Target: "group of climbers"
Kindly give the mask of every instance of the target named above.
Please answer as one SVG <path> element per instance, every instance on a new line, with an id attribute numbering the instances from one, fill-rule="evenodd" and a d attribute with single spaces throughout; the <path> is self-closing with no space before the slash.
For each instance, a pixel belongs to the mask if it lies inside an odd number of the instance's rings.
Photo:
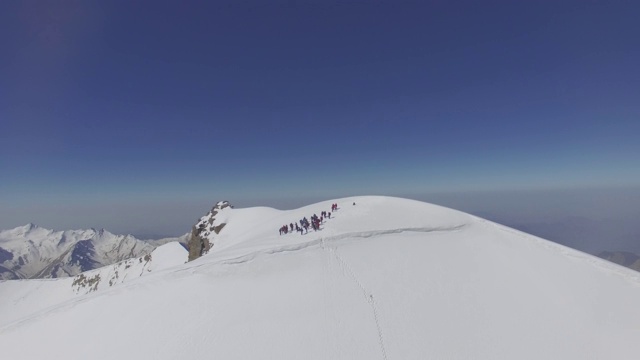
<path id="1" fill-rule="evenodd" d="M 293 223 L 289 224 L 291 225 L 287 225 L 286 224 L 282 226 L 279 230 L 280 235 L 285 234 L 287 234 L 289 231 L 293 232 Z M 296 231 L 297 229 L 297 223 L 296 225 Z M 289 230 L 289 226 L 290 226 L 291 230 Z"/>
<path id="2" fill-rule="evenodd" d="M 315 231 L 320 230 L 320 226 L 324 221 L 326 219 L 331 219 L 331 212 L 326 211 L 322 211 L 320 218 L 314 213 L 310 218 L 310 220 L 305 217 L 299 221 L 300 226 L 298 226 L 298 222 L 283 225 L 279 230 L 280 235 L 287 234 L 294 231 L 298 232 L 302 235 L 308 233 L 309 226 Z M 338 204 L 331 204 L 331 211 L 334 212 L 338 210 Z"/>

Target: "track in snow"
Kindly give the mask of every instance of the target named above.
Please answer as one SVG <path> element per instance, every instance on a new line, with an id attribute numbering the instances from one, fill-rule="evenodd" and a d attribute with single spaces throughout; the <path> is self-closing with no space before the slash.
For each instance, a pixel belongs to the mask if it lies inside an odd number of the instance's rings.
<path id="1" fill-rule="evenodd" d="M 388 360 L 386 350 L 382 329 L 379 318 L 374 296 L 363 284 L 355 274 L 352 267 L 339 255 L 336 248 L 332 247 L 326 247 L 324 239 L 321 239 L 321 247 L 337 260 L 344 273 L 354 281 L 362 292 L 364 298 L 371 308 L 376 326 L 378 337 L 378 342 L 380 347 L 383 360 Z"/>

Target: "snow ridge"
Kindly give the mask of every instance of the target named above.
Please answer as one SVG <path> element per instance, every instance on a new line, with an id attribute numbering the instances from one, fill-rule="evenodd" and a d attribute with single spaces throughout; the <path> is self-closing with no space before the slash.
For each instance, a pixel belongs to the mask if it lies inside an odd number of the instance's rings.
<path id="1" fill-rule="evenodd" d="M 635 359 L 640 351 L 638 324 L 640 320 L 640 280 L 634 271 L 458 211 L 405 199 L 371 196 L 331 200 L 288 211 L 265 208 L 224 210 L 224 230 L 215 235 L 215 246 L 199 258 L 151 272 L 136 270 L 123 282 L 107 286 L 108 267 L 100 275 L 100 284 L 95 291 L 74 292 L 70 279 L 0 281 L 0 347 L 7 358 L 34 359 L 63 353 L 70 360 L 86 358 L 86 353 L 96 360 L 119 358 L 190 359 L 230 358 L 239 359 L 272 358 L 282 360 L 315 359 L 472 359 L 476 360 L 603 359 Z M 315 232 L 278 235 L 280 225 L 327 209 L 335 202 L 341 208 Z M 68 351 L 69 334 L 73 334 L 75 351 Z M 40 346 L 23 346 L 36 337 Z M 160 257 L 151 253 L 153 263 Z"/>
<path id="2" fill-rule="evenodd" d="M 362 231 L 343 234 L 334 236 L 322 237 L 308 241 L 263 249 L 237 257 L 216 261 L 215 264 L 235 265 L 245 263 L 253 260 L 262 255 L 268 255 L 288 252 L 292 252 L 305 249 L 309 247 L 323 246 L 328 242 L 335 242 L 348 239 L 352 240 L 361 239 L 365 239 L 378 236 L 393 234 L 398 234 L 406 232 L 427 233 L 454 231 L 462 229 L 465 225 L 458 225 L 458 226 L 434 228 L 423 227 L 421 228 L 405 228 L 384 230 Z"/>

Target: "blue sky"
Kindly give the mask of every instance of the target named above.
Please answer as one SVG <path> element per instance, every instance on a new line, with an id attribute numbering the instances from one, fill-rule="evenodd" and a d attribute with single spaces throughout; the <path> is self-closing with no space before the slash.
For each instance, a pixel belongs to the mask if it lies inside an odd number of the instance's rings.
<path id="1" fill-rule="evenodd" d="M 42 2 L 4 1 L 0 4 L 0 216 L 0 229 L 35 221 L 51 227 L 115 226 L 114 231 L 140 231 L 139 223 L 153 223 L 152 210 L 166 205 L 179 210 L 162 215 L 162 222 L 172 224 L 161 232 L 179 233 L 217 200 L 226 199 L 241 205 L 298 206 L 309 200 L 361 194 L 409 195 L 416 197 L 447 193 L 638 187 L 640 183 L 640 69 L 640 4 L 628 1 L 544 1 L 526 2 L 432 1 L 414 2 L 392 1 L 271 1 L 166 1 L 60 1 Z"/>

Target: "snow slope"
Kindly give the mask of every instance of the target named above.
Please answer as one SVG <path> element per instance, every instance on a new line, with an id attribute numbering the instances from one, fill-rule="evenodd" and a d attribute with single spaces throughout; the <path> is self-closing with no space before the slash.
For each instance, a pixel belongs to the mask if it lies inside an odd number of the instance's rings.
<path id="1" fill-rule="evenodd" d="M 638 273 L 582 253 L 461 212 L 411 200 L 383 197 L 354 197 L 320 203 L 287 212 L 266 208 L 232 209 L 225 213 L 226 226 L 215 239 L 210 253 L 192 262 L 158 271 L 122 284 L 41 307 L 20 305 L 42 297 L 41 281 L 0 282 L 0 314 L 0 347 L 5 358 L 28 359 L 63 356 L 68 359 L 152 358 L 157 359 L 519 359 L 636 359 L 640 351 L 640 283 Z M 278 235 L 278 227 L 330 208 L 335 201 L 340 207 L 317 233 Z M 35 338 L 39 346 L 29 346 Z M 62 280 L 48 280 L 52 285 Z"/>
<path id="2" fill-rule="evenodd" d="M 90 293 L 135 280 L 150 273 L 186 263 L 187 257 L 187 250 L 177 242 L 171 242 L 158 247 L 148 254 L 138 258 L 129 259 L 97 269 L 85 272 L 73 277 L 54 279 L 15 280 L 0 282 L 0 318 L 4 324 L 20 319 L 26 314 L 47 311 L 51 307 L 69 300 L 75 301 L 79 298 Z"/>

